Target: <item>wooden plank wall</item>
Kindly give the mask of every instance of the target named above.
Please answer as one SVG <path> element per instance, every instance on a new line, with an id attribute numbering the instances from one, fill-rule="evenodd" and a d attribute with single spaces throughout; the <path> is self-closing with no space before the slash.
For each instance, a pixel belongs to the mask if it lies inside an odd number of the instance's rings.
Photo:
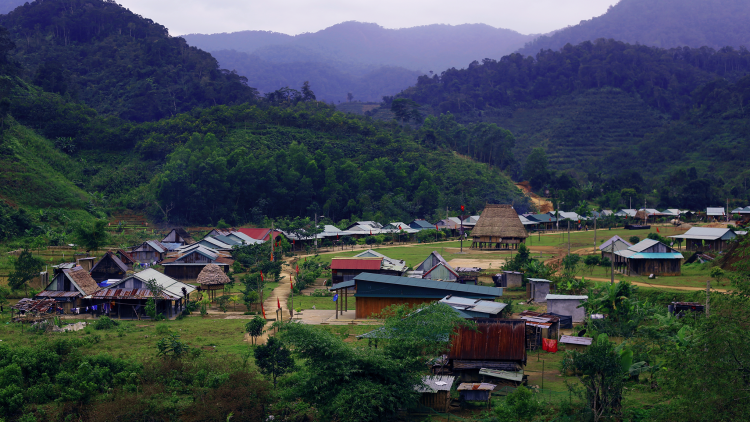
<path id="1" fill-rule="evenodd" d="M 369 317 L 373 314 L 379 314 L 385 307 L 396 304 L 404 304 L 415 305 L 434 302 L 440 299 L 424 298 L 389 298 L 367 297 L 356 297 L 356 319 L 365 318 Z"/>

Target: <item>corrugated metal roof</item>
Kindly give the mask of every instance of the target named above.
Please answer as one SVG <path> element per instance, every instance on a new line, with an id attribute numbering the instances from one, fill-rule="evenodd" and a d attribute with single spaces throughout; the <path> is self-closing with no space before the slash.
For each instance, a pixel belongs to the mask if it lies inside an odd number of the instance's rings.
<path id="1" fill-rule="evenodd" d="M 450 391 L 455 381 L 455 376 L 424 376 L 422 379 L 423 385 L 415 387 L 415 391 L 422 393 L 434 393 L 438 391 Z"/>
<path id="2" fill-rule="evenodd" d="M 552 283 L 552 281 L 546 279 L 534 278 L 528 278 L 528 280 L 537 283 Z"/>
<path id="3" fill-rule="evenodd" d="M 458 273 L 446 262 L 442 261 L 444 262 L 439 262 L 430 269 L 425 272 L 424 271 L 423 278 L 425 278 L 434 270 L 440 266 L 444 267 L 445 268 L 450 272 L 457 277 L 458 277 Z"/>
<path id="4" fill-rule="evenodd" d="M 60 298 L 73 297 L 77 297 L 83 295 L 78 291 L 46 291 L 46 290 L 38 293 L 35 297 L 55 297 Z"/>
<path id="5" fill-rule="evenodd" d="M 147 289 L 125 289 L 109 288 L 100 290 L 91 295 L 86 297 L 88 299 L 146 299 L 155 297 L 151 291 Z M 178 300 L 179 297 L 168 295 L 170 294 L 163 293 L 160 298 L 167 300 Z"/>
<path id="6" fill-rule="evenodd" d="M 333 258 L 331 264 L 331 270 L 363 270 L 376 271 L 381 269 L 383 258 Z"/>
<path id="7" fill-rule="evenodd" d="M 158 241 L 152 240 L 150 240 L 145 242 L 158 252 L 161 253 L 167 252 L 167 248 Z"/>
<path id="8" fill-rule="evenodd" d="M 124 283 L 130 279 L 135 278 L 143 282 L 153 280 L 170 296 L 179 298 L 183 297 L 182 288 L 185 288 L 188 294 L 192 293 L 196 288 L 192 286 L 174 279 L 157 271 L 152 268 L 148 268 L 125 278 L 111 286 L 115 287 Z"/>
<path id="9" fill-rule="evenodd" d="M 721 208 L 717 207 L 708 207 L 706 213 L 709 216 L 725 216 L 725 210 L 722 206 Z"/>
<path id="10" fill-rule="evenodd" d="M 645 239 L 627 249 L 636 252 L 641 252 L 661 242 L 658 241 L 653 239 Z"/>
<path id="11" fill-rule="evenodd" d="M 232 246 L 221 241 L 215 238 L 210 237 L 206 237 L 197 243 L 205 242 L 217 249 L 232 249 Z"/>
<path id="12" fill-rule="evenodd" d="M 10 308 L 20 311 L 25 312 L 38 312 L 42 313 L 49 312 L 51 308 L 53 311 L 56 307 L 56 301 L 52 299 L 42 299 L 34 300 L 27 298 L 22 298 L 14 305 Z"/>
<path id="13" fill-rule="evenodd" d="M 353 279 L 359 281 L 368 281 L 373 282 L 425 288 L 430 289 L 437 289 L 448 290 L 458 292 L 497 297 L 502 296 L 502 288 L 479 286 L 446 282 L 421 280 L 405 277 L 401 277 L 378 274 L 366 273 L 361 273 Z"/>
<path id="14" fill-rule="evenodd" d="M 477 391 L 492 391 L 497 385 L 486 383 L 463 383 L 458 386 L 457 391 L 468 391 L 472 390 Z"/>
<path id="15" fill-rule="evenodd" d="M 410 223 L 410 227 L 415 225 L 421 229 L 430 229 L 435 227 L 435 225 L 425 220 L 420 219 L 416 219 Z"/>
<path id="16" fill-rule="evenodd" d="M 615 235 L 600 246 L 599 249 L 603 251 L 611 245 L 616 242 L 620 242 L 627 246 L 624 247 L 627 248 L 634 246 L 620 237 L 616 235 Z M 619 249 L 617 248 L 619 247 L 615 246 L 615 250 Z M 609 252 L 609 250 L 606 251 Z"/>
<path id="17" fill-rule="evenodd" d="M 408 267 L 404 260 L 397 260 L 386 256 L 372 249 L 368 249 L 354 256 L 357 258 L 364 257 L 378 257 L 383 258 L 382 269 L 404 272 Z"/>
<path id="18" fill-rule="evenodd" d="M 560 339 L 560 343 L 567 344 L 583 345 L 588 346 L 592 344 L 593 338 L 585 337 L 577 337 L 565 335 L 562 335 Z"/>
<path id="19" fill-rule="evenodd" d="M 682 259 L 685 257 L 680 253 L 635 253 L 628 258 L 631 259 Z"/>
<path id="20" fill-rule="evenodd" d="M 485 368 L 481 368 L 478 375 L 484 375 L 497 378 L 509 380 L 517 382 L 523 382 L 523 371 L 514 372 L 498 370 L 491 369 Z"/>
<path id="21" fill-rule="evenodd" d="M 730 228 L 726 228 L 693 227 L 683 234 L 682 235 L 670 236 L 670 238 L 692 239 L 699 240 L 715 240 L 723 238 L 726 239 L 730 239 L 736 237 L 735 233 Z"/>
<path id="22" fill-rule="evenodd" d="M 441 303 L 445 303 L 459 311 L 468 311 L 488 314 L 493 315 L 499 314 L 508 304 L 493 301 L 472 299 L 450 295 L 440 300 Z"/>
<path id="23" fill-rule="evenodd" d="M 454 337 L 449 354 L 449 359 L 492 361 L 496 360 L 507 361 L 526 361 L 525 343 L 526 339 L 526 322 L 521 320 L 485 319 L 476 319 L 476 329 L 469 327 L 458 327 L 458 334 Z M 489 367 L 485 365 L 480 367 Z"/>
<path id="24" fill-rule="evenodd" d="M 553 294 L 549 294 L 546 296 L 546 300 L 587 300 L 589 296 L 583 295 L 565 295 Z"/>

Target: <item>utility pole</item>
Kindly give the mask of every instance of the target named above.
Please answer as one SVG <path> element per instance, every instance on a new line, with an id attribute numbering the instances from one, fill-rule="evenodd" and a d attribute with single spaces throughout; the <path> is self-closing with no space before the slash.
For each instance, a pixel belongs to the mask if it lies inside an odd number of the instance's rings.
<path id="1" fill-rule="evenodd" d="M 707 280 L 706 295 L 706 299 L 705 312 L 707 318 L 709 316 L 709 312 L 710 292 L 710 280 L 711 279 Z"/>
<path id="2" fill-rule="evenodd" d="M 597 232 L 597 219 L 598 218 L 594 217 L 594 251 L 596 251 L 596 246 L 597 236 L 596 238 Z"/>
<path id="3" fill-rule="evenodd" d="M 568 236 L 568 255 L 570 255 L 570 221 L 568 218 L 567 222 L 568 222 L 567 226 Z"/>

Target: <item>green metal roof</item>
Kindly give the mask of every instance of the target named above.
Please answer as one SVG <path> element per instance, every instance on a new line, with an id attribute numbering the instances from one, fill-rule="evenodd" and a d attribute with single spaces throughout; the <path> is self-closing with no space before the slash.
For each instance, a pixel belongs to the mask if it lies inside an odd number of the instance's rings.
<path id="1" fill-rule="evenodd" d="M 483 295 L 497 297 L 502 296 L 502 288 L 481 286 L 419 279 L 368 273 L 361 273 L 349 282 L 344 282 L 354 285 L 353 281 L 368 281 L 372 282 L 430 289 L 436 289 L 452 291 L 458 293 L 466 294 Z M 338 283 L 335 288 L 349 287 L 342 283 Z"/>

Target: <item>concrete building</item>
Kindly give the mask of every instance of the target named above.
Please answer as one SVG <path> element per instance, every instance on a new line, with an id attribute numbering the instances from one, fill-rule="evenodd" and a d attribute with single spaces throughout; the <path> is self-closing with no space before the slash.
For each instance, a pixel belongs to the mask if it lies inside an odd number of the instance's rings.
<path id="1" fill-rule="evenodd" d="M 570 295 L 548 294 L 546 297 L 548 312 L 572 317 L 574 323 L 577 322 L 583 322 L 586 315 L 585 309 L 579 306 L 588 299 L 588 296 L 582 295 Z"/>
<path id="2" fill-rule="evenodd" d="M 536 278 L 529 278 L 527 286 L 527 298 L 532 299 L 537 303 L 546 303 L 546 296 L 549 294 L 552 281 L 549 280 Z"/>

